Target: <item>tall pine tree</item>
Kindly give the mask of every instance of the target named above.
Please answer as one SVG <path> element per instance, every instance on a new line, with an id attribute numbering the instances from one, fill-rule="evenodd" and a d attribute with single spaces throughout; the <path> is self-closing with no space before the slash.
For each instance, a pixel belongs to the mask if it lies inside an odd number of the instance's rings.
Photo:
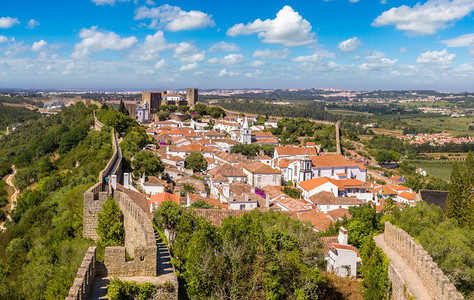
<path id="1" fill-rule="evenodd" d="M 449 186 L 446 207 L 446 216 L 449 218 L 455 218 L 461 225 L 474 226 L 474 161 L 472 152 L 469 152 L 464 163 L 460 166 L 456 161 L 453 165 L 451 176 L 451 181 Z"/>
<path id="2" fill-rule="evenodd" d="M 449 218 L 454 218 L 459 220 L 460 216 L 460 209 L 462 201 L 463 191 L 463 183 L 461 169 L 458 162 L 454 162 L 451 173 L 447 199 L 446 206 L 446 216 Z"/>
<path id="3" fill-rule="evenodd" d="M 123 113 L 125 115 L 129 115 L 129 113 L 125 106 L 124 102 L 122 101 L 124 100 L 121 100 L 119 106 L 119 112 Z"/>

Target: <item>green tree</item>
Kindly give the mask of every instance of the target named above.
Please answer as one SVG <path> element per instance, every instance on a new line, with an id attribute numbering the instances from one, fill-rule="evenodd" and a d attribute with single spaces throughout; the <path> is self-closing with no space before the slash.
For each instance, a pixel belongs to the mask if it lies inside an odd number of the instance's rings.
<path id="1" fill-rule="evenodd" d="M 119 108 L 119 112 L 123 114 L 128 116 L 130 115 L 127 109 L 126 108 L 124 103 L 123 100 L 120 100 Z"/>
<path id="2" fill-rule="evenodd" d="M 446 216 L 450 218 L 454 218 L 457 220 L 461 220 L 463 212 L 462 207 L 464 191 L 464 184 L 462 176 L 461 168 L 456 160 L 453 164 L 451 173 L 450 184 L 448 190 L 448 194 L 446 202 Z"/>
<path id="3" fill-rule="evenodd" d="M 207 170 L 208 164 L 202 153 L 198 152 L 192 152 L 185 160 L 185 168 L 193 170 L 195 172 L 201 172 Z"/>
<path id="4" fill-rule="evenodd" d="M 142 150 L 135 155 L 131 163 L 131 164 L 134 169 L 134 173 L 137 175 L 144 173 L 151 176 L 157 176 L 163 172 L 164 166 L 161 161 L 158 155 L 156 155 L 152 152 L 147 150 Z"/>
<path id="5" fill-rule="evenodd" d="M 169 112 L 176 112 L 178 109 L 179 108 L 175 105 L 169 105 L 168 108 Z"/>
<path id="6" fill-rule="evenodd" d="M 368 234 L 365 238 L 360 251 L 362 261 L 362 265 L 360 269 L 363 280 L 363 292 L 364 299 L 389 299 L 390 282 L 388 278 L 388 267 L 389 261 L 380 248 L 376 247 L 372 234 Z"/>
<path id="7" fill-rule="evenodd" d="M 124 241 L 124 232 L 123 215 L 118 205 L 113 198 L 114 197 L 109 196 L 106 201 L 102 207 L 102 211 L 98 215 L 98 220 L 97 233 L 100 237 L 99 244 L 106 246 L 119 246 L 123 245 Z"/>
<path id="8" fill-rule="evenodd" d="M 157 114 L 160 121 L 164 121 L 168 119 L 169 117 L 169 112 L 167 111 L 162 110 L 164 111 L 162 111 L 160 110 Z M 161 108 L 161 106 L 159 107 Z"/>
<path id="9" fill-rule="evenodd" d="M 375 156 L 376 161 L 380 164 L 382 164 L 392 162 L 396 162 L 398 161 L 400 157 L 399 153 L 396 152 L 391 150 L 378 150 Z"/>

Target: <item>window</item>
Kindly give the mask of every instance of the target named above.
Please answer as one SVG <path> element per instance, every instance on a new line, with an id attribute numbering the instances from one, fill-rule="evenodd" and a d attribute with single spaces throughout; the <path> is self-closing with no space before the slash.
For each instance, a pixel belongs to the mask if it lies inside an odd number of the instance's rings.
<path id="1" fill-rule="evenodd" d="M 257 182 L 259 182 L 259 184 L 262 180 L 261 176 L 258 176 L 257 178 Z"/>
<path id="2" fill-rule="evenodd" d="M 240 206 L 240 210 L 245 210 L 245 204 L 241 204 Z"/>
<path id="3" fill-rule="evenodd" d="M 334 176 L 335 172 L 334 168 L 332 168 L 331 171 L 331 176 Z"/>

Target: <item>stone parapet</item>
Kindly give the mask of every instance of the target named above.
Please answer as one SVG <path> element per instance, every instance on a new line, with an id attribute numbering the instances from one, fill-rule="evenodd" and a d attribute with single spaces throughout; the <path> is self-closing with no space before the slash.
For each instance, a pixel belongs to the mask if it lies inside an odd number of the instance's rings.
<path id="1" fill-rule="evenodd" d="M 96 252 L 96 247 L 91 245 L 88 249 L 80 266 L 78 270 L 73 284 L 69 291 L 69 293 L 65 300 L 80 300 L 87 299 L 87 295 L 91 286 L 92 281 L 94 280 L 95 274 Z"/>
<path id="2" fill-rule="evenodd" d="M 465 298 L 456 290 L 455 287 L 438 267 L 437 265 L 424 249 L 422 246 L 415 242 L 411 236 L 403 230 L 396 227 L 389 222 L 385 222 L 384 242 L 398 252 L 405 260 L 410 268 L 419 276 L 430 293 L 431 297 L 436 300 L 460 300 Z"/>

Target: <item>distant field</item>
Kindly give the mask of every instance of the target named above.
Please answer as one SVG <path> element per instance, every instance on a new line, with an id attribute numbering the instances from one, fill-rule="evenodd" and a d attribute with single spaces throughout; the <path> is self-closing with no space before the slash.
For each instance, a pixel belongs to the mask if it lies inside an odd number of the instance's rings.
<path id="1" fill-rule="evenodd" d="M 438 161 L 418 160 L 408 160 L 406 161 L 413 165 L 417 168 L 421 168 L 425 170 L 431 175 L 439 178 L 445 180 L 449 180 L 452 167 L 453 161 Z"/>
<path id="2" fill-rule="evenodd" d="M 403 120 L 410 124 L 421 126 L 433 129 L 437 132 L 445 132 L 449 133 L 453 135 L 465 135 L 467 134 L 474 135 L 474 133 L 468 130 L 468 126 L 472 121 L 474 117 L 464 117 L 456 118 L 445 116 L 424 116 L 420 113 L 419 115 L 403 118 Z"/>
<path id="3" fill-rule="evenodd" d="M 347 110 L 339 109 L 328 109 L 328 111 L 335 113 L 350 115 L 363 115 L 372 116 L 373 114 L 374 113 L 363 112 Z"/>
<path id="4" fill-rule="evenodd" d="M 402 106 L 413 107 L 434 107 L 445 108 L 452 107 L 456 106 L 456 103 L 452 103 L 447 101 L 431 101 L 427 102 L 412 102 L 404 103 L 400 103 L 398 104 Z"/>
<path id="5" fill-rule="evenodd" d="M 402 135 L 402 130 L 393 130 L 382 128 L 371 128 L 374 133 L 377 134 L 382 134 L 394 136 L 398 136 Z"/>

